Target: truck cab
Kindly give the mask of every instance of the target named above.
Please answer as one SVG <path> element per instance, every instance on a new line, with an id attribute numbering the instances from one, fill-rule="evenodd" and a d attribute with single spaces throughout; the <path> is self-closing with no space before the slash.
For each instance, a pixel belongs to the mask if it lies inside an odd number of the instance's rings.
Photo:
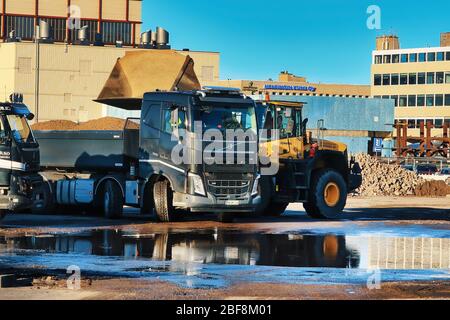
<path id="1" fill-rule="evenodd" d="M 39 147 L 29 126 L 28 121 L 33 119 L 34 116 L 24 104 L 22 96 L 18 94 L 14 94 L 10 96 L 10 102 L 0 103 L 0 212 L 1 218 L 8 212 L 30 209 L 33 204 L 33 191 L 34 187 L 40 184 L 42 179 L 38 173 L 39 169 Z"/>
<path id="2" fill-rule="evenodd" d="M 234 88 L 210 88 L 185 92 L 152 92 L 144 95 L 141 114 L 139 169 L 140 177 L 144 182 L 142 197 L 142 208 L 149 210 L 154 208 L 160 221 L 172 221 L 176 216 L 177 211 L 206 212 L 218 213 L 220 219 L 229 220 L 235 213 L 254 212 L 260 201 L 260 196 L 258 191 L 259 173 L 257 157 L 257 120 L 254 100 L 246 97 Z M 232 130 L 246 133 L 249 139 L 227 136 Z M 211 148 L 211 143 L 215 144 L 216 148 Z"/>

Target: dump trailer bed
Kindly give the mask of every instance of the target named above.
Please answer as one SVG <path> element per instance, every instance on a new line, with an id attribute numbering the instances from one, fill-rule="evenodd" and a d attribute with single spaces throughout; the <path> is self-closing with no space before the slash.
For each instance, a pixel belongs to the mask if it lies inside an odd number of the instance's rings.
<path id="1" fill-rule="evenodd" d="M 126 130 L 122 131 L 35 131 L 34 133 L 40 147 L 41 155 L 41 169 L 52 168 L 71 171 L 82 172 L 89 171 L 102 172 L 125 171 L 129 169 L 130 160 L 137 159 L 138 155 L 139 135 L 139 130 Z"/>

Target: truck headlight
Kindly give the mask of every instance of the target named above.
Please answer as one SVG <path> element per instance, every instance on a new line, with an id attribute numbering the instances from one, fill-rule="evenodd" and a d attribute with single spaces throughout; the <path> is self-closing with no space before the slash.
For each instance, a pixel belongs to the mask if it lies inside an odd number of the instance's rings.
<path id="1" fill-rule="evenodd" d="M 204 196 L 206 196 L 206 194 L 203 182 L 201 177 L 198 175 L 191 173 L 190 174 L 189 172 L 188 177 L 193 188 L 194 193 Z"/>
<path id="2" fill-rule="evenodd" d="M 260 179 L 260 175 L 258 175 L 255 179 L 253 186 L 251 195 L 254 196 L 258 194 L 258 188 Z"/>

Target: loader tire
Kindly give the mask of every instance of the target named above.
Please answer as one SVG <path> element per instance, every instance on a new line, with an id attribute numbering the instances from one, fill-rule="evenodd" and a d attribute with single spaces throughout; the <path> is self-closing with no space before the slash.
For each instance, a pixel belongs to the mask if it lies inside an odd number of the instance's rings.
<path id="1" fill-rule="evenodd" d="M 174 221 L 173 195 L 173 192 L 168 181 L 166 179 L 161 181 L 157 181 L 154 185 L 153 189 L 154 201 L 155 210 L 157 219 L 160 222 L 170 222 Z"/>
<path id="2" fill-rule="evenodd" d="M 121 217 L 123 213 L 123 209 L 124 201 L 122 193 L 120 188 L 117 183 L 112 181 L 113 180 L 109 180 L 105 182 L 103 196 L 103 209 L 104 217 L 108 219 L 115 219 Z"/>
<path id="3" fill-rule="evenodd" d="M 347 196 L 347 187 L 344 179 L 340 173 L 331 169 L 326 169 L 318 172 L 314 177 L 311 193 L 311 197 L 310 201 L 317 210 L 317 215 L 323 219 L 335 219 L 341 214 L 346 204 Z"/>

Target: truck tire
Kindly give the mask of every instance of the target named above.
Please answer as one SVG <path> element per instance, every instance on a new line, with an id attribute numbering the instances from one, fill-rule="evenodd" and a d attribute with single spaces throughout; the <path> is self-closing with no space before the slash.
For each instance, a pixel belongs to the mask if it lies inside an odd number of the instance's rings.
<path id="1" fill-rule="evenodd" d="M 288 208 L 289 203 L 283 203 L 271 202 L 266 208 L 263 213 L 264 216 L 277 217 L 281 216 L 286 210 L 287 206 Z"/>
<path id="2" fill-rule="evenodd" d="M 123 213 L 123 208 L 124 202 L 122 193 L 117 183 L 110 180 L 105 182 L 103 190 L 103 209 L 104 217 L 108 219 L 113 219 L 121 217 Z"/>
<path id="3" fill-rule="evenodd" d="M 347 196 L 347 187 L 344 178 L 337 171 L 330 169 L 318 171 L 314 178 L 311 191 L 311 202 L 314 207 L 317 208 L 317 214 L 320 218 L 327 219 L 333 219 L 338 217 L 342 212 L 346 204 Z"/>
<path id="4" fill-rule="evenodd" d="M 156 216 L 158 221 L 163 222 L 170 222 L 174 220 L 173 196 L 173 192 L 170 187 L 170 183 L 166 179 L 161 181 L 157 181 L 154 185 L 153 189 L 154 201 Z"/>
<path id="5" fill-rule="evenodd" d="M 50 187 L 47 183 L 43 183 L 33 191 L 33 198 L 35 199 L 34 203 L 30 211 L 34 214 L 49 214 L 55 212 L 56 206 Z M 37 195 L 39 195 L 39 200 L 36 200 Z"/>
<path id="6" fill-rule="evenodd" d="M 319 210 L 318 209 L 312 202 L 305 202 L 307 203 L 303 203 L 303 208 L 304 206 L 305 211 L 309 217 L 317 219 L 321 218 L 321 217 L 318 213 Z"/>
<path id="7" fill-rule="evenodd" d="M 234 214 L 232 213 L 219 213 L 218 216 L 218 221 L 222 223 L 232 223 L 234 220 Z"/>

